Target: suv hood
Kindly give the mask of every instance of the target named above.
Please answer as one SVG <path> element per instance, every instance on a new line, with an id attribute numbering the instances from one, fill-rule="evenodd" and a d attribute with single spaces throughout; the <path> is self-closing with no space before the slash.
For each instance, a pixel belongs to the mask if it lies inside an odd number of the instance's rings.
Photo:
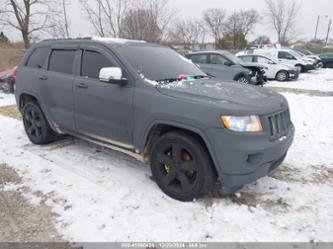
<path id="1" fill-rule="evenodd" d="M 281 95 L 270 90 L 259 87 L 243 84 L 236 82 L 225 82 L 212 79 L 203 79 L 189 82 L 186 81 L 157 86 L 158 91 L 164 95 L 188 101 L 199 102 L 203 104 L 212 105 L 218 107 L 222 107 L 228 113 L 235 115 L 242 115 L 257 114 L 259 115 L 271 113 L 278 111 L 288 106 L 287 100 Z"/>

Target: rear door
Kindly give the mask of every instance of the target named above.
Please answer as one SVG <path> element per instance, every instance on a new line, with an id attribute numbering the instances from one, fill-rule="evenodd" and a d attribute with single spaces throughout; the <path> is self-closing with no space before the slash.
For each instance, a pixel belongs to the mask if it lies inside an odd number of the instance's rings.
<path id="1" fill-rule="evenodd" d="M 52 47 L 50 52 L 46 71 L 42 71 L 38 74 L 38 78 L 41 82 L 40 87 L 40 96 L 42 96 L 52 120 L 55 124 L 57 126 L 71 131 L 75 129 L 74 122 L 73 90 L 74 70 L 74 63 L 77 51 L 77 46 L 59 46 L 55 47 Z"/>
<path id="2" fill-rule="evenodd" d="M 246 69 L 241 66 L 242 65 L 235 64 L 223 55 L 211 53 L 210 55 L 209 53 L 209 62 L 210 70 L 209 68 L 210 75 L 212 75 L 219 79 L 231 81 L 236 79 L 239 75 L 247 71 L 246 70 Z"/>
<path id="3" fill-rule="evenodd" d="M 102 67 L 121 67 L 123 71 L 123 76 L 127 78 L 130 76 L 108 49 L 103 47 L 89 46 L 81 46 L 80 53 L 80 57 L 81 63 L 75 79 L 74 87 L 75 103 L 75 119 L 78 132 L 86 136 L 121 146 L 127 148 L 131 148 L 132 143 L 133 115 L 133 81 L 129 79 L 129 84 L 126 86 L 121 86 L 99 81 L 99 73 Z"/>

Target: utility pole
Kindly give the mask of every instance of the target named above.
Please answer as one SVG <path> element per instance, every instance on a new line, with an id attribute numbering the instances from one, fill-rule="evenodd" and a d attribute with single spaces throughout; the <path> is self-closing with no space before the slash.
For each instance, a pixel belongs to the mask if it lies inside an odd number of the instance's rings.
<path id="1" fill-rule="evenodd" d="M 320 17 L 322 16 L 318 15 L 316 27 L 315 33 L 314 40 L 317 40 L 317 36 L 318 30 L 320 19 Z"/>
<path id="2" fill-rule="evenodd" d="M 332 21 L 332 19 L 330 19 L 328 27 L 327 36 L 326 35 L 325 47 L 327 47 L 328 43 L 328 41 L 330 33 Z"/>

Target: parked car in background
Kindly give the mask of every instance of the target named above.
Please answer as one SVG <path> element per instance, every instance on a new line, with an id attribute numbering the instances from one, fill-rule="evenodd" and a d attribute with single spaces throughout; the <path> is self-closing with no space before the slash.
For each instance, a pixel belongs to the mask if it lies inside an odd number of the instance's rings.
<path id="1" fill-rule="evenodd" d="M 264 65 L 267 69 L 265 70 L 265 74 L 268 79 L 274 79 L 278 81 L 283 81 L 294 80 L 298 79 L 299 75 L 299 72 L 296 67 L 291 66 L 287 64 L 284 64 L 276 60 L 268 58 L 268 57 L 261 55 L 242 55 L 242 51 L 236 55 L 245 62 L 253 62 L 258 63 Z"/>
<path id="2" fill-rule="evenodd" d="M 254 63 L 248 63 L 243 61 L 234 55 L 227 51 L 219 50 L 214 51 L 204 51 L 189 53 L 186 57 L 190 59 L 194 63 L 200 66 L 203 71 L 209 75 L 225 81 L 236 81 L 256 85 L 263 85 L 266 81 L 264 76 L 265 72 L 263 67 L 265 66 Z"/>
<path id="3" fill-rule="evenodd" d="M 14 93 L 15 88 L 16 74 L 16 66 L 15 68 L 1 72 L 0 73 L 0 90 L 1 90 L 6 93 Z"/>
<path id="4" fill-rule="evenodd" d="M 324 68 L 333 68 L 333 53 L 323 53 L 325 54 L 320 54 L 319 57 L 321 58 L 323 65 Z"/>
<path id="5" fill-rule="evenodd" d="M 160 188 L 169 196 L 181 201 L 191 201 L 212 191 L 219 179 L 226 193 L 233 193 L 243 186 L 264 176 L 279 166 L 285 158 L 294 138 L 295 129 L 290 117 L 289 105 L 285 97 L 268 89 L 214 79 L 210 78 L 191 62 L 171 49 L 149 43 L 121 39 L 95 38 L 87 39 L 49 40 L 35 45 L 28 51 L 18 67 L 17 72 L 16 102 L 21 113 L 26 134 L 32 143 L 41 145 L 50 143 L 56 140 L 59 134 L 69 134 L 125 153 L 150 164 L 153 178 Z M 181 74 L 191 76 L 191 81 L 182 80 Z"/>
<path id="6" fill-rule="evenodd" d="M 300 72 L 306 72 L 310 70 L 314 70 L 316 68 L 315 63 L 315 61 L 311 59 L 305 59 L 303 58 L 299 55 L 292 51 L 288 49 L 282 49 L 269 48 L 265 49 L 259 49 L 244 51 L 244 54 L 263 55 L 270 58 L 280 61 L 281 63 L 290 65 L 297 68 Z"/>
<path id="7" fill-rule="evenodd" d="M 303 53 L 301 50 L 295 49 L 293 49 L 291 50 L 295 52 L 304 58 L 308 58 L 314 60 L 314 62 L 316 66 L 316 68 L 322 68 L 323 66 L 323 64 L 321 59 L 318 55 L 312 54 L 306 53 L 308 54 Z"/>

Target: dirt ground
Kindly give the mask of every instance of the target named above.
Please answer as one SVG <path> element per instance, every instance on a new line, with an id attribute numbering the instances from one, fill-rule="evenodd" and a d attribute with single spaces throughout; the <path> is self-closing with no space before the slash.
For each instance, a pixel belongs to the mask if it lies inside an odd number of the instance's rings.
<path id="1" fill-rule="evenodd" d="M 15 188 L 15 186 L 19 186 L 21 182 L 21 177 L 12 169 L 5 164 L 0 164 L 0 241 L 3 242 L 61 242 L 63 241 L 61 237 L 56 231 L 53 224 L 57 216 L 51 212 L 50 208 L 43 203 L 36 205 L 30 203 L 24 198 L 24 194 L 31 194 L 29 189 L 22 187 Z M 14 191 L 6 189 L 9 186 L 14 186 Z"/>

